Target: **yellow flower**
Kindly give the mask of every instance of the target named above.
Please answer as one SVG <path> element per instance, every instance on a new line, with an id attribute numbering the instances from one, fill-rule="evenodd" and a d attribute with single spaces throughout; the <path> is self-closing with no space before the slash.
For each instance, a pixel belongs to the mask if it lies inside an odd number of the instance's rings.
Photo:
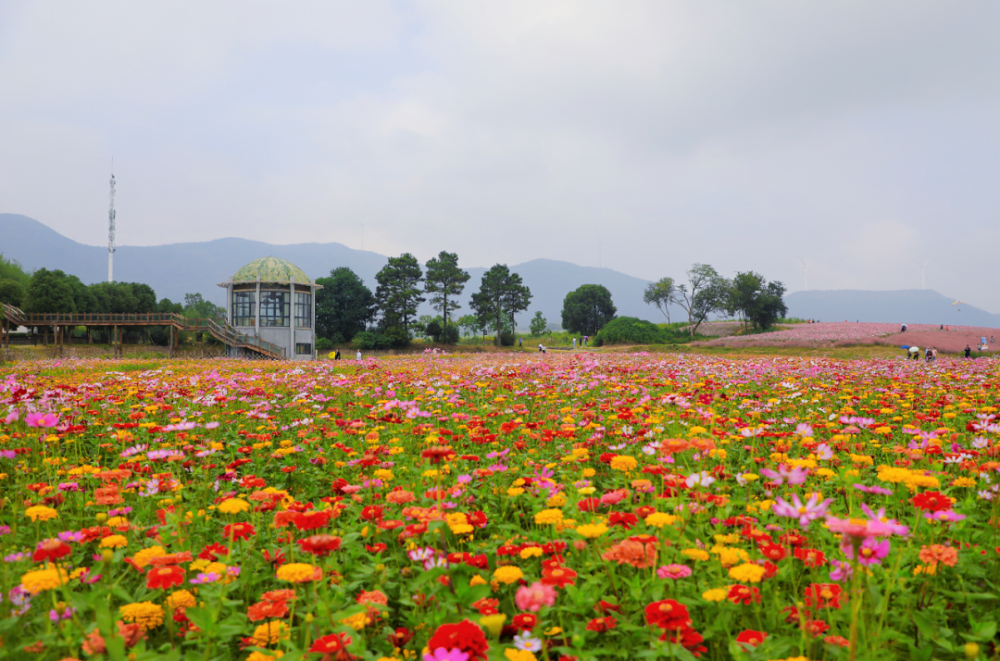
<path id="1" fill-rule="evenodd" d="M 269 622 L 258 626 L 255 630 L 252 636 L 256 644 L 263 647 L 269 644 L 277 644 L 281 638 L 289 638 L 290 634 L 287 625 L 280 621 L 273 620 Z"/>
<path id="2" fill-rule="evenodd" d="M 27 508 L 24 514 L 34 522 L 41 521 L 47 521 L 57 517 L 58 513 L 55 509 L 41 505 L 38 505 Z"/>
<path id="3" fill-rule="evenodd" d="M 658 528 L 660 528 L 665 525 L 671 525 L 676 521 L 677 517 L 668 513 L 654 512 L 646 517 L 644 520 L 646 524 Z"/>
<path id="4" fill-rule="evenodd" d="M 106 525 L 111 528 L 116 528 L 123 525 L 128 525 L 128 520 L 124 517 L 118 516 L 110 518 L 106 521 Z"/>
<path id="5" fill-rule="evenodd" d="M 576 532 L 586 538 L 591 539 L 599 537 L 609 530 L 605 524 L 585 524 L 575 527 Z"/>
<path id="6" fill-rule="evenodd" d="M 701 549 L 693 548 L 689 549 L 686 549 L 681 552 L 686 557 L 699 561 L 703 561 L 708 560 L 710 556 L 709 553 Z"/>
<path id="7" fill-rule="evenodd" d="M 285 564 L 278 568 L 276 575 L 278 579 L 295 583 L 302 583 L 312 581 L 317 569 L 308 563 L 291 563 Z"/>
<path id="8" fill-rule="evenodd" d="M 727 590 L 723 589 L 711 589 L 703 593 L 702 597 L 708 601 L 713 602 L 720 602 L 726 599 L 727 595 Z"/>
<path id="9" fill-rule="evenodd" d="M 162 607 L 149 601 L 145 602 L 133 603 L 122 606 L 119 610 L 125 622 L 138 624 L 145 632 L 163 624 L 164 620 L 164 611 Z"/>
<path id="10" fill-rule="evenodd" d="M 234 514 L 244 512 L 250 510 L 250 506 L 248 502 L 239 498 L 229 498 L 221 503 L 218 507 L 218 511 L 224 514 Z"/>
<path id="11" fill-rule="evenodd" d="M 515 648 L 509 648 L 504 651 L 505 658 L 511 661 L 537 661 L 537 657 L 532 652 L 525 650 L 519 650 Z"/>
<path id="12" fill-rule="evenodd" d="M 550 507 L 561 507 L 565 505 L 567 501 L 566 497 L 562 493 L 558 493 L 546 500 L 546 505 Z"/>
<path id="13" fill-rule="evenodd" d="M 759 565 L 751 563 L 746 563 L 730 568 L 729 572 L 729 576 L 735 580 L 742 582 L 759 583 L 763 578 L 766 572 L 765 568 Z"/>
<path id="14" fill-rule="evenodd" d="M 952 482 L 952 486 L 957 487 L 971 487 L 975 486 L 976 482 L 975 478 L 965 477 L 959 477 Z"/>
<path id="15" fill-rule="evenodd" d="M 499 614 L 484 616 L 479 619 L 479 623 L 490 633 L 495 636 L 499 636 L 502 630 L 504 624 L 507 618 L 506 614 L 499 613 Z"/>
<path id="16" fill-rule="evenodd" d="M 145 568 L 153 558 L 167 555 L 166 551 L 161 546 L 155 546 L 145 549 L 143 549 L 135 553 L 132 559 L 133 563 L 139 568 Z"/>
<path id="17" fill-rule="evenodd" d="M 64 584 L 69 580 L 65 570 L 50 566 L 44 569 L 28 572 L 22 576 L 21 585 L 24 589 L 34 595 L 46 590 L 54 589 Z"/>
<path id="18" fill-rule="evenodd" d="M 469 587 L 474 587 L 480 585 L 488 584 L 488 581 L 480 575 L 476 574 L 470 579 L 469 583 Z"/>
<path id="19" fill-rule="evenodd" d="M 543 555 L 543 550 L 539 547 L 527 547 L 521 551 L 519 555 L 521 559 L 526 559 Z"/>
<path id="20" fill-rule="evenodd" d="M 910 476 L 910 470 L 903 468 L 880 466 L 877 473 L 877 478 L 882 481 L 892 483 L 898 483 L 905 482 Z"/>
<path id="21" fill-rule="evenodd" d="M 512 487 L 507 490 L 507 494 L 511 497 L 515 497 L 523 494 L 525 490 L 521 488 Z"/>
<path id="22" fill-rule="evenodd" d="M 356 631 L 361 631 L 365 626 L 367 622 L 367 615 L 364 611 L 340 620 L 340 623 L 345 624 Z"/>
<path id="23" fill-rule="evenodd" d="M 100 547 L 105 548 L 120 548 L 126 546 L 128 542 L 127 538 L 122 535 L 110 535 L 110 536 L 103 538 L 100 543 Z"/>
<path id="24" fill-rule="evenodd" d="M 742 476 L 743 479 L 748 482 L 752 482 L 758 480 L 759 476 L 754 473 L 744 473 Z"/>
<path id="25" fill-rule="evenodd" d="M 253 652 L 248 656 L 246 661 L 276 661 L 284 656 L 284 652 L 276 650 L 274 650 L 267 653 L 259 652 Z"/>
<path id="26" fill-rule="evenodd" d="M 625 472 L 630 472 L 636 469 L 638 462 L 634 457 L 627 455 L 615 455 L 610 462 L 610 467 L 614 470 Z"/>
<path id="27" fill-rule="evenodd" d="M 534 519 L 535 523 L 540 525 L 549 524 L 557 524 L 561 522 L 563 518 L 563 514 L 561 510 L 557 509 L 547 509 L 535 514 Z"/>
<path id="28" fill-rule="evenodd" d="M 524 575 L 521 569 L 515 566 L 503 566 L 496 569 L 493 576 L 495 580 L 509 585 L 514 583 L 521 579 Z"/>
<path id="29" fill-rule="evenodd" d="M 192 593 L 184 589 L 173 591 L 167 598 L 166 605 L 170 610 L 174 610 L 178 608 L 188 608 L 196 605 L 196 600 Z"/>

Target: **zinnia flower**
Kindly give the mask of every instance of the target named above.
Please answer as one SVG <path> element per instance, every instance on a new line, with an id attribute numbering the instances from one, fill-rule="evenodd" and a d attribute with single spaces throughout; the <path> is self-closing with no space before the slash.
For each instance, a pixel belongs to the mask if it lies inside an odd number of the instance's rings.
<path id="1" fill-rule="evenodd" d="M 445 648 L 450 650 L 457 649 L 468 655 L 470 661 L 485 661 L 489 645 L 483 630 L 478 626 L 467 619 L 455 624 L 444 624 L 438 627 L 427 644 L 428 649 L 433 651 L 439 648 Z"/>
<path id="2" fill-rule="evenodd" d="M 555 602 L 557 594 L 555 588 L 540 582 L 536 582 L 529 586 L 523 586 L 518 589 L 515 596 L 515 603 L 519 609 L 537 613 L 544 606 L 553 606 Z"/>
<path id="3" fill-rule="evenodd" d="M 119 610 L 125 622 L 137 624 L 144 632 L 163 624 L 164 620 L 164 611 L 162 607 L 149 601 L 143 602 L 133 603 L 122 606 Z"/>
<path id="4" fill-rule="evenodd" d="M 277 579 L 297 583 L 303 583 L 315 580 L 320 580 L 322 577 L 322 570 L 309 564 L 303 563 L 288 563 L 279 567 L 276 573 Z"/>

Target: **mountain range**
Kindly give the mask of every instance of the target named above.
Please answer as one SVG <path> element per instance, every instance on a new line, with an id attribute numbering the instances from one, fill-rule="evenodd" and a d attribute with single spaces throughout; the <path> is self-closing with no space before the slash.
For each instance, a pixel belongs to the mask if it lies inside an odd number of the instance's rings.
<path id="1" fill-rule="evenodd" d="M 118 246 L 114 257 L 115 280 L 150 284 L 159 297 L 183 302 L 185 293 L 198 293 L 221 306 L 225 300 L 224 290 L 218 287 L 245 264 L 269 254 L 292 262 L 312 278 L 325 277 L 335 268 L 347 265 L 375 291 L 375 274 L 387 263 L 387 257 L 373 252 L 353 249 L 338 243 L 311 243 L 275 245 L 239 238 L 228 238 L 204 242 L 175 243 L 156 246 Z M 785 296 L 789 316 L 827 321 L 853 321 L 944 324 L 1000 328 L 1000 317 L 930 290 L 875 291 L 861 290 L 799 291 Z M 586 267 L 562 261 L 538 259 L 509 266 L 513 272 L 519 273 L 533 295 L 529 310 L 518 317 L 518 327 L 525 328 L 536 310 L 540 310 L 553 328 L 559 328 L 564 295 L 584 284 L 601 284 L 609 289 L 620 316 L 632 316 L 659 323 L 665 319 L 655 307 L 643 304 L 642 297 L 647 281 L 605 268 Z M 40 268 L 59 269 L 78 276 L 86 283 L 105 281 L 107 273 L 107 247 L 79 244 L 34 219 L 21 215 L 0 213 L 0 254 L 19 261 L 28 271 Z M 484 267 L 464 267 L 471 276 L 461 300 L 465 305 L 458 315 L 466 314 L 472 293 L 478 290 Z M 680 322 L 687 317 L 680 307 L 671 306 L 671 320 Z M 427 304 L 422 305 L 420 314 L 433 313 Z"/>
<path id="2" fill-rule="evenodd" d="M 207 299 L 224 306 L 226 292 L 215 285 L 224 282 L 244 265 L 258 258 L 272 255 L 290 261 L 312 278 L 328 276 L 331 270 L 343 266 L 351 268 L 374 293 L 376 285 L 375 274 L 387 263 L 387 257 L 373 252 L 353 249 L 338 243 L 311 243 L 275 245 L 239 238 L 228 238 L 204 242 L 179 243 L 154 246 L 117 246 L 114 258 L 114 276 L 117 281 L 147 283 L 160 297 L 183 302 L 185 293 L 200 293 Z M 559 328 L 563 301 L 567 293 L 584 284 L 601 284 L 609 289 L 620 316 L 633 316 L 657 322 L 665 319 L 655 307 L 644 304 L 642 297 L 647 281 L 605 268 L 587 267 L 557 260 L 537 259 L 509 267 L 519 274 L 533 294 L 528 312 L 518 316 L 518 326 L 526 329 L 535 311 L 540 310 L 553 328 Z M 0 254 L 19 261 L 27 271 L 39 268 L 58 269 L 76 275 L 87 284 L 107 280 L 107 248 L 77 243 L 34 219 L 18 214 L 0 214 Z M 460 301 L 465 305 L 458 315 L 469 313 L 468 302 L 488 267 L 462 267 L 471 275 Z M 674 321 L 685 319 L 680 307 L 670 310 Z M 420 314 L 434 314 L 426 303 L 421 307 Z"/>

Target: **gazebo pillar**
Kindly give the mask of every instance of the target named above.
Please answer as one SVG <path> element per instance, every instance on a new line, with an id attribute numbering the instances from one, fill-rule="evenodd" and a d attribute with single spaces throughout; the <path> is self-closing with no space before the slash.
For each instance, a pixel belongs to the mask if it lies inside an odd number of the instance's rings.
<path id="1" fill-rule="evenodd" d="M 296 354 L 295 339 L 295 282 L 294 275 L 290 275 L 290 348 L 289 346 L 290 359 L 294 359 Z"/>
<path id="2" fill-rule="evenodd" d="M 255 322 L 254 327 L 256 336 L 259 337 L 260 317 L 259 311 L 261 302 L 261 291 L 260 287 L 261 283 L 259 274 L 256 275 L 256 286 L 255 301 L 254 305 L 255 309 Z"/>

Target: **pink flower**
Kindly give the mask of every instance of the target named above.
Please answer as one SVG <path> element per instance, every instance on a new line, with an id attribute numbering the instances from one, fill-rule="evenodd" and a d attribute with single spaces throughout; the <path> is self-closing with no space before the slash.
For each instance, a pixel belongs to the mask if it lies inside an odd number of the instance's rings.
<path id="1" fill-rule="evenodd" d="M 886 495 L 891 495 L 893 492 L 890 490 L 882 487 L 876 486 L 868 486 L 860 484 L 854 484 L 853 487 L 858 490 L 867 493 L 871 494 Z"/>
<path id="2" fill-rule="evenodd" d="M 518 589 L 515 598 L 515 603 L 519 609 L 534 612 L 539 611 L 543 606 L 547 606 L 551 607 L 555 602 L 557 594 L 556 589 L 550 585 L 546 585 L 540 582 L 536 582 L 527 587 L 523 586 Z"/>
<path id="3" fill-rule="evenodd" d="M 469 655 L 457 648 L 449 649 L 443 647 L 439 647 L 431 651 L 425 653 L 423 657 L 424 661 L 468 661 Z"/>
<path id="4" fill-rule="evenodd" d="M 965 519 L 966 515 L 959 514 L 950 509 L 934 512 L 924 512 L 924 518 L 934 521 L 950 522 L 959 521 Z"/>
<path id="5" fill-rule="evenodd" d="M 3 423 L 8 424 L 15 422 L 19 419 L 19 412 L 15 409 L 6 415 L 3 419 Z"/>
<path id="6" fill-rule="evenodd" d="M 615 490 L 602 495 L 600 501 L 602 505 L 615 505 L 625 499 L 627 494 L 624 490 Z"/>
<path id="7" fill-rule="evenodd" d="M 889 553 L 891 545 L 888 539 L 879 541 L 873 537 L 867 537 L 861 544 L 858 549 L 857 558 L 858 563 L 866 566 L 880 563 Z M 847 557 L 851 558 L 855 557 L 853 544 L 843 544 L 842 549 Z"/>
<path id="8" fill-rule="evenodd" d="M 27 414 L 25 418 L 26 424 L 30 427 L 35 427 L 50 428 L 54 427 L 59 423 L 59 419 L 58 415 L 51 413 L 42 414 L 40 413 L 33 412 Z"/>
<path id="9" fill-rule="evenodd" d="M 793 494 L 793 505 L 779 497 L 773 506 L 772 511 L 779 516 L 798 518 L 801 527 L 808 527 L 809 523 L 825 515 L 829 506 L 833 502 L 831 498 L 820 502 L 818 497 L 815 493 L 804 505 L 797 494 Z"/>
<path id="10" fill-rule="evenodd" d="M 662 579 L 671 579 L 676 580 L 690 576 L 692 572 L 691 568 L 685 565 L 677 564 L 670 564 L 672 565 L 661 566 L 657 571 L 658 577 Z"/>
<path id="11" fill-rule="evenodd" d="M 806 479 L 808 475 L 808 471 L 803 468 L 794 468 L 789 470 L 787 465 L 781 464 L 777 472 L 767 469 L 763 469 L 759 472 L 766 477 L 780 485 L 786 482 L 790 485 L 802 484 Z"/>

